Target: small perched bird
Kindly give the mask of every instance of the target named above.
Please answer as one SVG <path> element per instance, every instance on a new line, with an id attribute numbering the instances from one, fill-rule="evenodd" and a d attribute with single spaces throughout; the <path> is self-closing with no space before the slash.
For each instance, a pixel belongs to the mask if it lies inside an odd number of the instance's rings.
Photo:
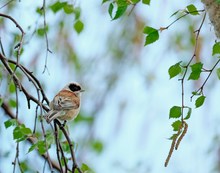
<path id="1" fill-rule="evenodd" d="M 50 103 L 50 108 L 51 110 L 44 116 L 47 122 L 48 123 L 57 118 L 60 120 L 63 120 L 65 125 L 66 120 L 71 120 L 77 117 L 78 114 L 80 110 L 80 104 L 81 92 L 83 92 L 84 91 L 78 83 L 71 83 L 67 85 L 54 97 L 54 98 Z"/>

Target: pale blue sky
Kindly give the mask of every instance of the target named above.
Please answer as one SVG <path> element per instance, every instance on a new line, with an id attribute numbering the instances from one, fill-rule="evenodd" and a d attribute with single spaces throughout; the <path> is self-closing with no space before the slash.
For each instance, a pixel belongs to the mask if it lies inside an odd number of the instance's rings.
<path id="1" fill-rule="evenodd" d="M 180 82 L 175 79 L 169 80 L 168 67 L 174 64 L 181 58 L 189 59 L 193 55 L 193 50 L 179 51 L 168 47 L 171 36 L 177 32 L 185 29 L 186 23 L 179 21 L 168 30 L 161 33 L 159 41 L 149 46 L 142 49 L 140 53 L 142 55 L 140 62 L 123 71 L 119 77 L 120 81 L 120 85 L 116 85 L 114 92 L 106 97 L 104 108 L 97 117 L 95 125 L 95 135 L 97 139 L 101 139 L 104 144 L 104 151 L 99 155 L 92 153 L 86 153 L 83 157 L 85 162 L 98 173 L 157 173 L 162 172 L 191 173 L 198 172 L 203 173 L 212 172 L 217 155 L 212 150 L 215 146 L 213 139 L 215 135 L 219 132 L 218 125 L 219 119 L 218 98 L 220 97 L 218 80 L 214 82 L 216 75 L 214 74 L 206 87 L 205 92 L 207 99 L 204 107 L 197 109 L 193 109 L 192 116 L 188 122 L 189 126 L 188 131 L 181 144 L 178 150 L 174 152 L 168 167 L 164 169 L 164 162 L 168 153 L 171 141 L 167 140 L 172 134 L 171 124 L 173 120 L 169 120 L 169 108 L 174 105 L 181 105 L 181 99 Z M 70 81 L 75 80 L 80 81 L 87 91 L 83 94 L 82 103 L 82 110 L 88 113 L 91 109 L 90 107 L 94 97 L 94 93 L 102 92 L 105 85 L 103 77 L 110 69 L 106 68 L 106 64 L 112 57 L 104 57 L 98 66 L 84 78 L 80 79 L 74 75 L 74 70 L 64 68 L 65 66 L 60 60 L 56 58 L 59 54 L 53 48 L 52 34 L 57 34 L 53 30 L 48 35 L 53 54 L 49 54 L 48 61 L 50 75 L 42 73 L 45 55 L 42 53 L 42 61 L 38 63 L 36 75 L 46 85 L 45 89 L 48 96 L 51 99 L 57 91 Z M 127 18 L 120 21 L 112 21 L 107 13 L 107 5 L 101 6 L 101 2 L 89 0 L 89 1 L 74 2 L 82 8 L 82 20 L 85 24 L 85 30 L 78 36 L 74 31 L 71 37 L 77 53 L 81 55 L 83 61 L 89 61 L 93 58 L 102 54 L 106 47 L 102 47 L 107 40 L 106 36 L 112 29 L 116 29 L 118 24 Z M 183 9 L 190 2 L 162 1 L 152 1 L 151 7 L 137 5 L 136 9 L 149 25 L 158 28 L 162 26 L 166 26 L 176 18 L 169 18 L 172 13 L 179 9 Z M 26 30 L 29 24 L 35 25 L 36 19 L 33 19 L 31 14 L 35 14 L 32 10 L 33 3 L 26 0 L 22 0 L 18 8 L 18 14 L 13 16 L 19 21 L 22 27 Z M 205 26 L 201 33 L 205 40 L 203 47 L 203 58 L 211 57 L 210 49 L 214 40 L 213 30 L 206 20 Z M 87 132 L 83 126 L 73 127 L 74 131 L 69 132 L 76 142 Z M 187 84 L 185 94 L 187 103 L 194 108 L 194 104 L 189 101 L 193 84 Z M 6 170 L 12 170 L 11 161 L 5 160 L 0 165 L 2 171 Z M 20 60 L 26 64 L 30 60 L 31 51 L 26 51 Z M 3 140 L 5 141 L 12 137 L 10 130 L 4 135 L 5 130 L 3 126 L 1 130 Z M 30 44 L 28 50 L 34 50 L 39 44 L 39 40 Z M 56 23 L 56 18 L 53 18 L 53 14 L 49 13 L 46 19 L 52 23 Z M 127 102 L 123 111 L 119 111 L 119 107 L 123 100 Z M 12 144 L 8 145 L 4 143 L 6 151 L 16 146 Z M 33 121 L 33 117 L 22 117 L 24 121 Z M 201 3 L 195 3 L 199 10 L 203 8 Z M 146 81 L 145 76 L 153 78 L 151 82 Z M 26 103 L 21 101 L 21 107 L 25 107 Z M 26 39 L 31 33 L 26 32 Z M 14 159 L 14 152 L 10 158 Z M 12 24 L 12 30 L 16 29 Z M 3 122 L 7 119 L 3 116 Z M 42 164 L 40 159 L 37 163 Z M 20 157 L 31 157 L 27 155 Z M 128 93 L 133 93 L 128 97 Z M 26 145 L 23 150 L 27 150 Z M 3 37 L 1 32 L 0 30 L 0 36 Z M 19 20 L 20 16 L 23 20 Z"/>

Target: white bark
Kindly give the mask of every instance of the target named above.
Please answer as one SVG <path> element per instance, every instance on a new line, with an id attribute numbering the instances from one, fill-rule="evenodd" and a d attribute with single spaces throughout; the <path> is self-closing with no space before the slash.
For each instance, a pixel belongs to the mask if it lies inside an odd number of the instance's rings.
<path id="1" fill-rule="evenodd" d="M 210 20 L 212 23 L 214 27 L 216 36 L 219 38 L 220 38 L 220 1 L 216 0 L 202 0 L 203 4 L 204 3 L 209 16 Z"/>

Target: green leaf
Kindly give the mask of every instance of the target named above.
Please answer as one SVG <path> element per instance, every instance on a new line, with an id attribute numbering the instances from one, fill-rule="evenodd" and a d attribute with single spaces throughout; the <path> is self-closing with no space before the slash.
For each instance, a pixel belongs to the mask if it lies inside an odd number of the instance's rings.
<path id="1" fill-rule="evenodd" d="M 29 153 L 35 149 L 37 148 L 37 143 L 34 144 L 29 148 L 28 153 Z"/>
<path id="2" fill-rule="evenodd" d="M 193 91 L 192 94 L 193 95 L 200 95 L 197 91 Z"/>
<path id="3" fill-rule="evenodd" d="M 116 2 L 118 7 L 122 6 L 126 6 L 131 3 L 129 1 L 131 0 L 116 0 L 118 1 L 114 1 Z"/>
<path id="4" fill-rule="evenodd" d="M 180 65 L 181 61 L 177 63 L 169 68 L 168 72 L 170 77 L 170 79 L 176 76 L 181 73 L 181 69 Z"/>
<path id="5" fill-rule="evenodd" d="M 13 131 L 13 139 L 17 139 L 17 140 L 23 137 L 24 136 L 20 130 L 20 127 L 19 126 L 15 127 L 15 129 Z"/>
<path id="6" fill-rule="evenodd" d="M 192 79 L 190 80 L 195 80 L 199 79 L 200 75 L 202 71 L 203 64 L 201 62 L 197 62 L 199 63 L 196 63 L 190 66 L 191 67 L 191 71 L 192 71 L 188 79 L 188 80 Z"/>
<path id="7" fill-rule="evenodd" d="M 15 100 L 14 99 L 10 99 L 9 102 L 9 106 L 15 108 L 16 106 L 17 105 Z"/>
<path id="8" fill-rule="evenodd" d="M 19 163 L 19 165 L 20 169 L 24 172 L 31 172 L 28 164 L 27 165 L 28 161 L 26 160 L 25 160 Z"/>
<path id="9" fill-rule="evenodd" d="M 91 144 L 91 145 L 95 152 L 96 151 L 97 153 L 101 153 L 103 150 L 103 143 L 101 141 L 97 140 L 98 141 L 93 141 Z"/>
<path id="10" fill-rule="evenodd" d="M 46 151 L 46 146 L 44 141 L 38 141 L 37 144 L 38 150 L 41 155 L 43 155 Z"/>
<path id="11" fill-rule="evenodd" d="M 178 120 L 172 123 L 173 131 L 178 131 L 182 123 L 180 120 Z"/>
<path id="12" fill-rule="evenodd" d="M 109 1 L 110 0 L 103 0 L 102 3 L 103 4 Z"/>
<path id="13" fill-rule="evenodd" d="M 54 141 L 54 134 L 52 133 L 48 133 L 47 132 L 46 137 L 47 146 L 50 147 L 50 146 Z"/>
<path id="14" fill-rule="evenodd" d="M 172 17 L 178 13 L 179 13 L 180 10 L 177 10 L 177 11 L 173 13 L 170 17 Z"/>
<path id="15" fill-rule="evenodd" d="M 61 144 L 63 151 L 67 153 L 70 153 L 70 149 L 69 144 L 67 141 L 63 141 Z M 72 141 L 72 142 L 73 147 L 74 149 L 76 144 Z"/>
<path id="16" fill-rule="evenodd" d="M 220 54 L 220 42 L 216 42 L 213 46 L 212 53 L 212 55 L 219 54 Z"/>
<path id="17" fill-rule="evenodd" d="M 37 34 L 42 37 L 45 35 L 45 28 L 41 28 L 37 29 Z"/>
<path id="18" fill-rule="evenodd" d="M 28 153 L 29 153 L 35 149 L 37 149 L 42 156 L 46 151 L 46 146 L 44 141 L 38 141 L 38 142 L 34 144 L 29 148 Z"/>
<path id="19" fill-rule="evenodd" d="M 17 120 L 15 119 L 11 119 L 4 122 L 4 123 L 6 130 L 8 127 L 15 126 L 17 125 Z"/>
<path id="20" fill-rule="evenodd" d="M 15 84 L 14 83 L 10 83 L 9 86 L 9 92 L 11 93 L 15 93 L 16 89 Z"/>
<path id="21" fill-rule="evenodd" d="M 60 2 L 58 1 L 56 2 L 52 5 L 50 7 L 53 12 L 56 13 L 62 9 L 67 3 L 68 2 Z"/>
<path id="22" fill-rule="evenodd" d="M 178 133 L 174 134 L 169 138 L 169 140 L 173 140 L 175 138 L 179 136 L 176 134 Z"/>
<path id="23" fill-rule="evenodd" d="M 24 124 L 23 124 L 21 125 L 20 125 L 16 127 L 15 128 L 13 131 L 13 139 L 16 139 L 17 142 L 25 140 L 28 136 L 32 135 L 32 132 L 30 128 L 26 128 Z"/>
<path id="24" fill-rule="evenodd" d="M 10 67 L 13 71 L 15 69 L 16 65 L 12 64 L 9 64 Z"/>
<path id="25" fill-rule="evenodd" d="M 217 68 L 216 71 L 219 81 L 220 79 L 220 68 Z"/>
<path id="26" fill-rule="evenodd" d="M 74 27 L 75 30 L 78 34 L 81 33 L 84 27 L 84 25 L 81 20 L 79 20 L 75 22 Z"/>
<path id="27" fill-rule="evenodd" d="M 125 12 L 127 8 L 127 5 L 122 5 L 124 6 L 118 6 L 117 11 L 116 9 L 116 13 L 113 19 L 111 20 L 115 20 L 122 16 Z"/>
<path id="28" fill-rule="evenodd" d="M 154 42 L 158 40 L 159 38 L 159 34 L 157 30 L 156 32 L 154 32 L 146 36 L 145 42 L 145 46 Z"/>
<path id="29" fill-rule="evenodd" d="M 74 8 L 73 5 L 69 4 L 66 4 L 63 8 L 64 12 L 67 14 L 72 14 L 74 12 Z"/>
<path id="30" fill-rule="evenodd" d="M 154 42 L 159 39 L 159 35 L 158 30 L 157 30 L 154 28 L 148 26 L 147 25 L 144 29 L 143 33 L 146 34 L 147 34 L 145 41 L 145 46 Z"/>
<path id="31" fill-rule="evenodd" d="M 62 157 L 61 160 L 61 165 L 64 166 L 65 166 L 65 162 L 66 160 L 67 164 L 69 159 L 65 157 L 66 158 Z M 75 170 L 74 173 L 76 172 L 77 173 Z"/>
<path id="32" fill-rule="evenodd" d="M 94 123 L 94 117 L 92 116 L 87 116 L 83 115 L 80 113 L 74 121 L 74 122 L 78 123 L 79 122 L 83 122 L 91 124 L 93 121 Z"/>
<path id="33" fill-rule="evenodd" d="M 189 119 L 191 115 L 192 111 L 192 108 L 188 107 L 188 111 L 186 117 L 183 119 L 185 120 Z"/>
<path id="34" fill-rule="evenodd" d="M 21 126 L 20 131 L 23 133 L 21 134 L 27 135 L 31 135 L 32 133 L 31 129 L 29 128 L 24 127 L 26 126 Z"/>
<path id="35" fill-rule="evenodd" d="M 196 108 L 197 108 L 203 105 L 204 102 L 206 97 L 202 95 L 203 96 L 198 97 L 195 102 L 195 104 Z"/>
<path id="36" fill-rule="evenodd" d="M 150 1 L 152 0 L 142 0 L 142 3 L 148 5 L 150 5 Z"/>
<path id="37" fill-rule="evenodd" d="M 3 102 L 3 98 L 0 97 L 0 106 L 2 106 Z"/>
<path id="38" fill-rule="evenodd" d="M 132 3 L 130 4 L 136 4 L 141 0 L 131 0 Z"/>
<path id="39" fill-rule="evenodd" d="M 89 166 L 84 163 L 82 163 L 81 168 L 82 171 L 88 173 L 94 173 L 94 172 Z"/>
<path id="40" fill-rule="evenodd" d="M 113 3 L 110 3 L 109 5 L 108 12 L 111 18 L 112 18 L 112 14 L 114 7 Z"/>
<path id="41" fill-rule="evenodd" d="M 169 118 L 179 118 L 181 115 L 181 107 L 177 106 L 174 106 L 170 109 Z"/>
<path id="42" fill-rule="evenodd" d="M 40 9 L 39 6 L 36 10 L 36 11 L 39 15 L 43 15 L 43 11 L 41 7 Z"/>
<path id="43" fill-rule="evenodd" d="M 158 31 L 156 29 L 152 27 L 146 26 L 143 31 L 144 34 L 149 34 L 153 32 Z"/>
<path id="44" fill-rule="evenodd" d="M 75 7 L 77 8 L 74 8 L 75 20 L 78 20 L 80 17 L 81 13 L 81 9 L 79 7 Z"/>
<path id="45" fill-rule="evenodd" d="M 199 15 L 197 8 L 192 4 L 191 4 L 186 7 L 188 11 L 191 15 Z"/>

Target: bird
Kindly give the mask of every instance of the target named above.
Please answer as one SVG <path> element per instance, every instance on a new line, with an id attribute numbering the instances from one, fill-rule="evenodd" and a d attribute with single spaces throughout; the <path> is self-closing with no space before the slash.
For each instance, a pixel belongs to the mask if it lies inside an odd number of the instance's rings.
<path id="1" fill-rule="evenodd" d="M 79 83 L 73 82 L 65 86 L 62 90 L 58 92 L 50 103 L 49 106 L 50 106 L 50 110 L 44 117 L 46 120 L 48 124 L 55 119 L 60 119 L 58 120 L 64 121 L 64 124 L 63 124 L 65 127 L 65 123 L 69 120 L 72 120 L 78 116 L 80 110 L 81 92 L 84 92 Z"/>

